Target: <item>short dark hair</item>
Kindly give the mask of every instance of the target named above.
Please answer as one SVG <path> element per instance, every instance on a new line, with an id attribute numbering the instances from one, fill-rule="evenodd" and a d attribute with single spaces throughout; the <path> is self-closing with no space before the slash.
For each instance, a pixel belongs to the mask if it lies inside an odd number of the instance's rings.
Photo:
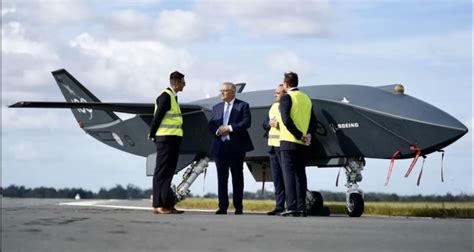
<path id="1" fill-rule="evenodd" d="M 290 87 L 297 87 L 298 85 L 298 75 L 295 73 L 293 72 L 289 72 L 284 74 L 284 83 L 285 83 Z"/>
<path id="2" fill-rule="evenodd" d="M 185 75 L 184 75 L 181 73 L 177 71 L 175 71 L 170 74 L 170 83 L 174 83 L 173 84 L 180 82 L 183 79 Z"/>

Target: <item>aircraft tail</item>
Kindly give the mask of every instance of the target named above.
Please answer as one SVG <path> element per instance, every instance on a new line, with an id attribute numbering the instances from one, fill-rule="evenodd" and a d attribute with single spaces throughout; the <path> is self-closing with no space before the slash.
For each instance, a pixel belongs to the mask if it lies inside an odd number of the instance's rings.
<path id="1" fill-rule="evenodd" d="M 87 103 L 91 102 L 100 103 L 100 100 L 96 97 L 88 90 L 78 81 L 70 74 L 64 69 L 61 69 L 52 72 L 53 76 L 55 79 L 59 87 L 67 102 L 80 103 Z M 86 127 L 102 124 L 116 123 L 122 121 L 117 115 L 110 111 L 96 110 L 89 108 L 73 108 L 71 110 L 81 127 L 85 128 Z"/>

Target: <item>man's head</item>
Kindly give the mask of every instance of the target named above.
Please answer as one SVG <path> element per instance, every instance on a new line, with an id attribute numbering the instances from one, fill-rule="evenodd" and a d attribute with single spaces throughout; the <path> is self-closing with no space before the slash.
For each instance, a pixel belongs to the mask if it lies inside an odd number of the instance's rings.
<path id="1" fill-rule="evenodd" d="M 292 72 L 287 72 L 289 73 L 285 73 L 284 76 L 283 84 L 285 91 L 287 91 L 291 88 L 299 86 L 298 85 L 298 76 L 296 73 Z"/>
<path id="2" fill-rule="evenodd" d="M 286 92 L 284 88 L 283 89 L 283 84 L 279 84 L 275 90 L 274 96 L 275 98 L 275 102 L 280 102 L 281 97 L 286 94 Z"/>
<path id="3" fill-rule="evenodd" d="M 175 71 L 170 74 L 170 83 L 171 89 L 172 87 L 174 91 L 177 92 L 183 91 L 183 89 L 185 85 L 184 75 L 181 73 L 177 71 Z"/>
<path id="4" fill-rule="evenodd" d="M 230 82 L 224 82 L 222 85 L 220 92 L 221 94 L 221 99 L 226 102 L 228 102 L 232 101 L 235 97 L 236 89 L 235 84 L 234 84 Z"/>

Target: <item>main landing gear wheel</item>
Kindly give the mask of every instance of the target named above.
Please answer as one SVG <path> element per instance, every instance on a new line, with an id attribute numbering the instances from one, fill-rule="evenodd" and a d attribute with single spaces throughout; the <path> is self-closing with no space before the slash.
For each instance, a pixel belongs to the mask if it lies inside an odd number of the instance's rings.
<path id="1" fill-rule="evenodd" d="M 306 206 L 307 214 L 311 216 L 328 216 L 330 215 L 330 211 L 328 207 L 324 207 L 323 204 L 323 199 L 322 194 L 316 191 L 310 191 L 308 190 L 306 194 Z"/>
<path id="2" fill-rule="evenodd" d="M 364 201 L 360 193 L 351 193 L 349 197 L 349 202 L 346 207 L 346 213 L 347 213 L 349 217 L 359 217 L 363 214 L 364 210 Z"/>

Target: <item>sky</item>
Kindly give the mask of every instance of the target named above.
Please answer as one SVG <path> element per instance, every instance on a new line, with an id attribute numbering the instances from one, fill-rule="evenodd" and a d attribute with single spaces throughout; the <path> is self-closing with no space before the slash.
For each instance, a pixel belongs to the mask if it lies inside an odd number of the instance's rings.
<path id="1" fill-rule="evenodd" d="M 2 7 L 2 187 L 13 184 L 31 187 L 80 187 L 94 191 L 119 185 L 133 184 L 144 189 L 151 188 L 151 177 L 145 177 L 145 158 L 122 152 L 96 141 L 79 128 L 70 110 L 12 109 L 6 107 L 18 101 L 65 101 L 51 75 L 52 71 L 65 68 L 103 102 L 123 102 L 152 103 L 160 91 L 167 86 L 169 73 L 177 69 L 186 75 L 186 88 L 179 96 L 182 103 L 217 95 L 222 81 L 247 82 L 246 91 L 272 89 L 281 82 L 283 73 L 291 70 L 299 74 L 301 86 L 329 84 L 359 84 L 373 86 L 403 83 L 406 93 L 431 104 L 452 115 L 469 128 L 469 133 L 445 149 L 443 184 L 440 178 L 441 156 L 437 153 L 429 155 L 425 162 L 421 186 L 416 185 L 421 159 L 410 177 L 402 177 L 412 160 L 396 161 L 390 184 L 384 186 L 390 160 L 367 159 L 360 188 L 366 192 L 394 193 L 401 195 L 463 193 L 472 194 L 473 141 L 472 128 L 473 121 L 472 54 L 472 1 L 350 0 L 345 1 L 229 0 L 180 1 L 162 0 L 69 1 L 59 0 L 4 0 Z M 343 175 L 337 188 L 335 184 L 338 169 L 307 167 L 308 189 L 345 192 Z M 192 194 L 201 195 L 217 191 L 216 167 L 211 162 L 205 181 L 202 175 L 191 188 Z M 262 188 L 245 168 L 245 190 L 253 192 Z M 173 180 L 177 185 L 183 173 L 179 173 Z M 265 190 L 273 190 L 272 183 L 265 183 Z M 129 115 L 119 114 L 124 119 Z"/>

